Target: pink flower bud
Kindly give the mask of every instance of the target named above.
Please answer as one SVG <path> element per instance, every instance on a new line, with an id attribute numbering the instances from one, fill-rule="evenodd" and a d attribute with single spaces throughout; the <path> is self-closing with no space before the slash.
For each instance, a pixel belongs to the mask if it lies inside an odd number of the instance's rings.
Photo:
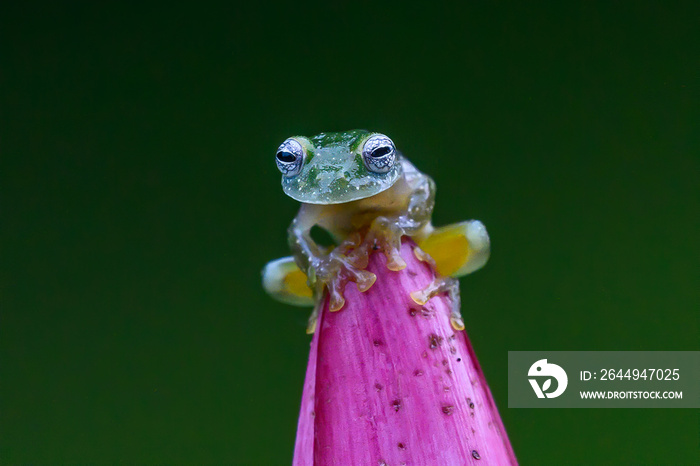
<path id="1" fill-rule="evenodd" d="M 399 272 L 387 270 L 384 254 L 373 254 L 367 269 L 377 275 L 376 284 L 368 291 L 361 294 L 351 282 L 345 290 L 346 304 L 340 312 L 328 312 L 327 301 L 320 314 L 312 342 L 302 400 L 293 465 L 413 465 L 518 464 L 487 384 L 465 331 L 454 331 L 450 323 L 450 304 L 447 296 L 435 296 L 424 306 L 415 305 L 409 294 L 427 286 L 436 275 L 429 265 L 413 255 L 414 242 L 404 239 L 401 253 L 408 266 Z"/>

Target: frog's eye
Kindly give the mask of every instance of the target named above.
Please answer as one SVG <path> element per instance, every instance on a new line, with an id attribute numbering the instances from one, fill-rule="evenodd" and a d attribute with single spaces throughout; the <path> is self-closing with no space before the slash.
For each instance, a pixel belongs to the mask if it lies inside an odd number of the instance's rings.
<path id="1" fill-rule="evenodd" d="M 299 142 L 293 138 L 289 138 L 282 143 L 279 147 L 276 154 L 276 161 L 278 169 L 280 170 L 285 177 L 292 177 L 296 175 L 300 172 L 303 165 L 305 151 Z"/>
<path id="2" fill-rule="evenodd" d="M 362 152 L 364 163 L 367 169 L 372 172 L 381 174 L 389 172 L 392 168 L 396 160 L 396 150 L 394 144 L 390 138 L 381 134 L 377 134 L 370 137 L 364 144 Z"/>

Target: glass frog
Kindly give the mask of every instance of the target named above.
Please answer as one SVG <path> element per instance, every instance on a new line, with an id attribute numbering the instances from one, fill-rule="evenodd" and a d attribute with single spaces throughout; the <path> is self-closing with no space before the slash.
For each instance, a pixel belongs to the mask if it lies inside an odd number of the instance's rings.
<path id="1" fill-rule="evenodd" d="M 324 133 L 311 137 L 295 136 L 283 141 L 276 153 L 276 163 L 282 174 L 282 185 L 285 193 L 302 204 L 288 231 L 289 245 L 294 255 L 269 262 L 263 270 L 263 286 L 270 295 L 282 302 L 304 306 L 316 305 L 309 321 L 308 333 L 313 333 L 319 309 L 323 302 L 324 290 L 328 291 L 330 312 L 340 311 L 345 303 L 343 291 L 349 281 L 355 282 L 359 292 L 367 291 L 375 282 L 377 276 L 366 270 L 369 254 L 378 250 L 387 256 L 387 267 L 394 272 L 407 266 L 399 253 L 402 235 L 410 236 L 418 245 L 414 252 L 419 259 L 430 262 L 438 273 L 436 278 L 427 288 L 411 293 L 412 299 L 421 306 L 438 293 L 448 293 L 452 300 L 451 323 L 456 330 L 465 329 L 460 312 L 459 286 L 457 278 L 481 268 L 488 260 L 490 247 L 487 231 L 481 222 L 473 220 L 436 228 L 431 223 L 435 197 L 435 183 L 430 177 L 420 172 L 396 148 L 392 140 L 385 135 L 364 130 L 352 130 L 338 133 Z M 318 226 L 330 234 L 335 244 L 325 247 L 312 239 L 311 229 Z"/>

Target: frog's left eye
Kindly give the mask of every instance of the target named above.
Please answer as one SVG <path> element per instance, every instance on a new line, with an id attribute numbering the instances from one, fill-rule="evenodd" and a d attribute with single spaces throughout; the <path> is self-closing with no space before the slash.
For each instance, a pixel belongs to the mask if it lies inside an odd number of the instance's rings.
<path id="1" fill-rule="evenodd" d="M 368 139 L 365 143 L 362 151 L 364 163 L 367 169 L 372 172 L 381 174 L 389 172 L 392 168 L 396 160 L 396 150 L 394 144 L 390 138 L 381 134 L 375 134 Z"/>
<path id="2" fill-rule="evenodd" d="M 280 170 L 285 177 L 292 177 L 296 175 L 300 172 L 303 165 L 305 151 L 299 142 L 293 138 L 289 138 L 282 143 L 279 147 L 276 154 L 276 161 L 278 169 Z"/>

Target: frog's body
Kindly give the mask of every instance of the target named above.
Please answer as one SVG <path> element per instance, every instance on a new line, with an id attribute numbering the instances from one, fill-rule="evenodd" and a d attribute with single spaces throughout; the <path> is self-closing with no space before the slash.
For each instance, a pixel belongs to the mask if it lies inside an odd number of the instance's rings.
<path id="1" fill-rule="evenodd" d="M 489 256 L 489 240 L 485 228 L 476 220 L 436 229 L 431 225 L 435 194 L 435 185 L 432 179 L 419 171 L 397 151 L 392 141 L 386 136 L 361 130 L 340 133 L 323 133 L 312 138 L 297 137 L 288 139 L 278 148 L 277 163 L 283 174 L 283 188 L 289 196 L 303 203 L 289 230 L 289 240 L 293 256 L 268 263 L 263 272 L 263 285 L 271 295 L 284 302 L 300 305 L 320 304 L 325 287 L 330 295 L 330 311 L 340 310 L 344 304 L 343 291 L 347 281 L 355 281 L 360 292 L 369 289 L 377 277 L 364 269 L 372 250 L 381 250 L 387 257 L 387 268 L 400 271 L 406 266 L 399 253 L 401 237 L 405 235 L 412 237 L 426 253 L 420 257 L 431 262 L 442 275 L 426 289 L 412 293 L 413 300 L 422 305 L 439 292 L 449 292 L 453 302 L 452 324 L 459 329 L 464 327 L 459 311 L 459 284 L 454 278 L 483 267 Z M 315 243 L 309 234 L 314 226 L 321 227 L 331 234 L 337 244 L 328 250 Z M 310 331 L 315 325 L 316 309 L 311 318 Z"/>

